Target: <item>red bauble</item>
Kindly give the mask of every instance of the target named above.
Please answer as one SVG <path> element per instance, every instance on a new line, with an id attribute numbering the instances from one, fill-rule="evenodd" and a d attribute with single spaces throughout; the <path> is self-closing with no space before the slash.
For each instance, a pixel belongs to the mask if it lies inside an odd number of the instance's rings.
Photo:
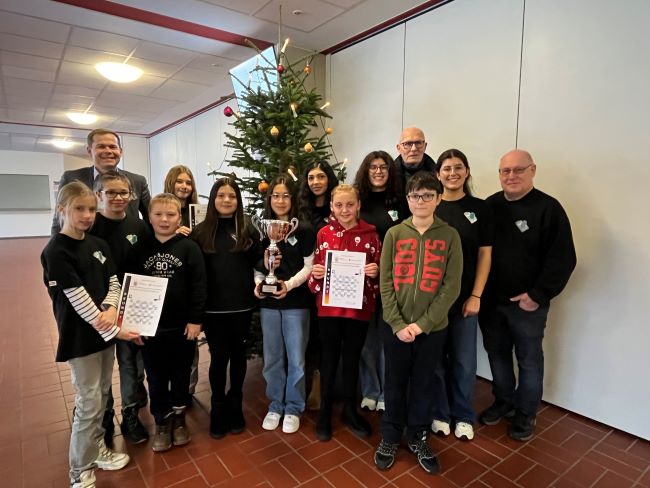
<path id="1" fill-rule="evenodd" d="M 277 68 L 276 68 L 278 73 L 281 74 L 285 71 L 285 67 L 281 64 L 278 64 Z"/>
<path id="2" fill-rule="evenodd" d="M 226 106 L 223 111 L 224 115 L 228 117 L 230 117 L 235 114 L 234 113 L 233 109 L 229 106 Z"/>

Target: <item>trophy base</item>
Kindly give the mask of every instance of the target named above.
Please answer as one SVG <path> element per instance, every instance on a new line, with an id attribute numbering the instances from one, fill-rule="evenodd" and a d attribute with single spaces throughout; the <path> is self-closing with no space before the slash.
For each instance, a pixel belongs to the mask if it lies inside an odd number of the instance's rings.
<path id="1" fill-rule="evenodd" d="M 260 287 L 260 294 L 263 295 L 267 296 L 271 296 L 280 291 L 281 287 L 280 283 L 269 284 L 264 282 L 263 281 Z"/>

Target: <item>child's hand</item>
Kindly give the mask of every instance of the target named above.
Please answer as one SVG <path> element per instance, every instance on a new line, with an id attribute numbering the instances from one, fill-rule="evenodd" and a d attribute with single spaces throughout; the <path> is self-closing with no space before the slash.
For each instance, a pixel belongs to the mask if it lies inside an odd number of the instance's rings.
<path id="1" fill-rule="evenodd" d="M 470 296 L 463 305 L 462 312 L 463 317 L 474 316 L 478 315 L 480 308 L 480 303 L 481 305 L 480 299 L 475 296 Z"/>
<path id="2" fill-rule="evenodd" d="M 116 307 L 111 306 L 107 310 L 100 313 L 95 320 L 95 325 L 99 331 L 104 331 L 108 330 L 115 324 L 117 313 Z"/>
<path id="3" fill-rule="evenodd" d="M 266 297 L 265 296 L 261 294 L 261 290 L 262 282 L 261 282 L 257 284 L 254 289 L 254 294 L 258 299 L 262 299 Z"/>
<path id="4" fill-rule="evenodd" d="M 141 337 L 138 333 L 130 331 L 126 331 L 120 328 L 116 336 L 118 339 L 126 341 L 132 341 L 137 344 L 142 346 L 144 344 Z"/>
<path id="5" fill-rule="evenodd" d="M 181 234 L 187 237 L 188 236 L 190 235 L 191 231 L 191 229 L 190 228 L 185 226 L 180 226 L 176 231 L 177 234 Z"/>
<path id="6" fill-rule="evenodd" d="M 410 326 L 405 327 L 407 328 L 402 329 L 396 333 L 397 337 L 403 342 L 408 343 L 413 342 L 415 338 L 415 335 L 413 335 L 413 331 L 410 328 Z"/>
<path id="7" fill-rule="evenodd" d="M 201 324 L 196 324 L 188 323 L 185 328 L 185 332 L 184 332 L 187 338 L 187 340 L 196 340 L 198 337 L 201 331 Z"/>
<path id="8" fill-rule="evenodd" d="M 375 278 L 378 276 L 379 272 L 379 266 L 375 263 L 369 263 L 364 266 L 364 274 L 370 278 Z"/>
<path id="9" fill-rule="evenodd" d="M 287 295 L 288 291 L 286 284 L 282 280 L 278 280 L 278 283 L 281 287 L 279 291 L 275 292 L 274 293 L 273 298 L 277 299 L 281 299 L 285 297 Z"/>
<path id="10" fill-rule="evenodd" d="M 323 279 L 325 274 L 325 266 L 320 264 L 314 264 L 312 268 L 312 276 L 316 279 Z"/>

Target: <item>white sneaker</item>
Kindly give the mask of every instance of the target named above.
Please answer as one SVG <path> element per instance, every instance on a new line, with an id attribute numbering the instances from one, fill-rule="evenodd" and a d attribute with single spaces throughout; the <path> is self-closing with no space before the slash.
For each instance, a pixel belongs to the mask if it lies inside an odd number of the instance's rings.
<path id="1" fill-rule="evenodd" d="M 94 474 L 94 470 L 90 469 L 82 472 L 77 480 L 71 480 L 71 488 L 95 488 L 96 479 Z"/>
<path id="2" fill-rule="evenodd" d="M 474 430 L 472 424 L 464 422 L 457 422 L 455 426 L 455 432 L 454 430 L 455 437 L 460 440 L 464 440 L 468 441 L 474 439 Z"/>
<path id="3" fill-rule="evenodd" d="M 294 433 L 298 431 L 300 426 L 300 417 L 293 415 L 288 415 L 284 416 L 282 431 L 289 434 Z"/>
<path id="4" fill-rule="evenodd" d="M 361 405 L 361 409 L 366 409 L 372 411 L 376 409 L 377 405 L 377 401 L 373 399 L 365 397 L 362 400 Z"/>
<path id="5" fill-rule="evenodd" d="M 450 433 L 450 423 L 438 420 L 433 420 L 431 427 L 432 432 L 437 435 L 442 436 L 448 436 Z"/>
<path id="6" fill-rule="evenodd" d="M 381 411 L 385 411 L 385 402 L 383 401 L 378 401 L 377 404 L 376 409 L 378 412 Z"/>
<path id="7" fill-rule="evenodd" d="M 278 427 L 281 417 L 281 415 L 275 412 L 271 412 L 269 411 L 265 417 L 262 424 L 263 429 L 271 431 L 276 429 Z"/>
<path id="8" fill-rule="evenodd" d="M 103 470 L 119 470 L 126 466 L 130 460 L 129 456 L 125 453 L 121 453 L 110 450 L 106 445 L 102 438 L 98 443 L 99 451 L 97 459 L 95 461 L 97 467 Z"/>

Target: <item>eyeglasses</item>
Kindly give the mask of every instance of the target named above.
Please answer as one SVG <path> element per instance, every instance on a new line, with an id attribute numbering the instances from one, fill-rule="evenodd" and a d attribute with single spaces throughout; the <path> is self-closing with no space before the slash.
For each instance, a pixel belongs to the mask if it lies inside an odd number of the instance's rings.
<path id="1" fill-rule="evenodd" d="M 387 165 L 370 165 L 369 167 L 369 171 L 373 173 L 383 172 L 387 172 L 389 168 L 389 166 Z"/>
<path id="2" fill-rule="evenodd" d="M 416 203 L 420 200 L 424 202 L 430 202 L 435 198 L 436 194 L 437 193 L 425 193 L 421 194 L 411 193 L 407 195 L 407 199 L 411 202 Z"/>
<path id="3" fill-rule="evenodd" d="M 425 140 L 419 140 L 415 141 L 409 141 L 401 142 L 400 145 L 401 146 L 403 150 L 410 150 L 412 146 L 416 146 L 414 147 L 419 150 L 423 148 L 425 144 Z"/>
<path id="4" fill-rule="evenodd" d="M 508 176 L 511 174 L 519 175 L 523 174 L 526 170 L 532 166 L 533 166 L 533 164 L 529 164 L 528 166 L 523 167 L 507 168 L 503 168 L 498 170 L 499 174 L 503 176 Z"/>
<path id="5" fill-rule="evenodd" d="M 124 200 L 127 200 L 131 198 L 133 192 L 127 191 L 102 190 L 104 191 L 103 192 L 106 196 L 107 198 L 112 199 L 120 198 Z"/>
<path id="6" fill-rule="evenodd" d="M 287 193 L 275 193 L 271 194 L 271 199 L 276 200 L 287 200 L 291 199 L 291 195 Z"/>

